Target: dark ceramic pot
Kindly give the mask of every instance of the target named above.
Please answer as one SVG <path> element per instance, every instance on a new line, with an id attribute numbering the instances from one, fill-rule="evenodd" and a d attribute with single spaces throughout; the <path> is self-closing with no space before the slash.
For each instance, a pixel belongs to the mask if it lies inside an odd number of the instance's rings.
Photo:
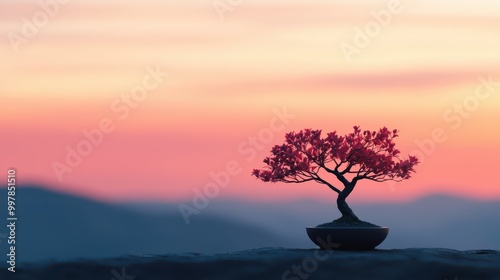
<path id="1" fill-rule="evenodd" d="M 306 230 L 309 237 L 312 241 L 322 249 L 337 250 L 372 250 L 383 242 L 387 236 L 389 231 L 389 227 L 319 227 L 307 227 Z"/>

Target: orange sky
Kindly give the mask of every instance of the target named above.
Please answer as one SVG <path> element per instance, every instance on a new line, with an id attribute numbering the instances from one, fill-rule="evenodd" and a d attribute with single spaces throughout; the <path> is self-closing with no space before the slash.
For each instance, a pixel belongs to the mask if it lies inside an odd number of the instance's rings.
<path id="1" fill-rule="evenodd" d="M 400 201 L 432 193 L 447 193 L 486 199 L 500 198 L 500 190 L 496 173 L 500 155 L 500 113 L 500 3 L 484 0 L 466 4 L 449 1 L 401 1 L 389 11 L 390 1 L 362 1 L 355 5 L 347 1 L 246 1 L 231 7 L 224 1 L 199 1 L 187 4 L 182 1 L 54 1 L 51 6 L 43 7 L 36 1 L 0 2 L 1 25 L 0 62 L 0 170 L 16 167 L 20 182 L 42 182 L 54 188 L 107 200 L 153 199 L 160 200 L 187 200 L 214 180 L 208 174 L 226 169 L 227 163 L 235 163 L 239 172 L 231 175 L 229 185 L 221 190 L 218 196 L 257 200 L 298 199 L 302 198 L 333 199 L 335 194 L 321 185 L 300 185 L 264 184 L 249 176 L 252 169 L 262 167 L 262 160 L 273 145 L 281 142 L 285 132 L 309 127 L 349 132 L 354 124 L 370 130 L 385 126 L 401 130 L 397 143 L 404 153 L 417 152 L 423 162 L 412 180 L 397 184 L 361 182 L 352 199 L 359 201 Z M 111 127 L 74 168 L 67 165 L 67 147 L 74 150 L 87 138 L 82 132 L 97 129 L 103 120 Z M 442 132 L 433 149 L 427 153 L 416 143 L 431 138 L 436 129 Z M 55 161 L 72 170 L 63 174 L 54 171 Z M 347 58 L 341 46 L 354 46 L 358 50 Z M 282 120 L 276 116 L 275 110 L 289 112 L 293 117 Z M 374 15 L 391 17 L 377 23 Z M 258 138 L 253 145 L 249 136 Z"/>

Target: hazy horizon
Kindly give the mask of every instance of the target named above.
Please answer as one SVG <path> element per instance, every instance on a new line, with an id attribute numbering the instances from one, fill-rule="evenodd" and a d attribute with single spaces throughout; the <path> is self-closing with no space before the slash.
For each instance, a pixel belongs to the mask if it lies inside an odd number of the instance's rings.
<path id="1" fill-rule="evenodd" d="M 24 189 L 29 188 L 40 189 L 51 192 L 87 199 L 94 201 L 108 204 L 133 203 L 163 203 L 177 205 L 184 203 L 191 203 L 196 195 L 194 194 L 183 199 L 163 197 L 161 198 L 146 198 L 140 197 L 136 199 L 127 197 L 117 198 L 100 197 L 84 191 L 85 187 L 75 188 L 62 188 L 59 186 L 54 187 L 42 182 L 29 182 L 19 184 L 18 187 Z M 413 197 L 409 197 L 402 200 L 394 200 L 393 198 L 372 200 L 361 195 L 352 194 L 347 200 L 350 204 L 356 205 L 397 204 L 410 203 L 429 198 L 438 197 L 444 197 L 460 199 L 477 202 L 499 202 L 500 198 L 484 198 L 437 191 L 428 193 Z M 310 196 L 304 197 L 291 197 L 263 199 L 259 199 L 254 197 L 228 196 L 219 196 L 212 198 L 205 196 L 210 202 L 215 201 L 241 201 L 251 203 L 257 203 L 271 204 L 279 202 L 290 202 L 317 201 L 323 203 L 332 203 L 333 206 L 336 202 L 337 194 L 328 189 L 322 197 L 314 197 Z M 317 188 L 324 188 L 324 186 L 317 184 Z M 295 187 L 302 187 L 298 183 Z"/>

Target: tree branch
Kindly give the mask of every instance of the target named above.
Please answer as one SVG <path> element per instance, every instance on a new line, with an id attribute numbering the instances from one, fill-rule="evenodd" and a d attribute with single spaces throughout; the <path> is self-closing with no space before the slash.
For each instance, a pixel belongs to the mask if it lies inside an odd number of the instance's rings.
<path id="1" fill-rule="evenodd" d="M 336 192 L 338 193 L 342 192 L 337 188 L 335 187 L 331 184 L 324 180 L 320 177 L 317 174 L 315 180 L 316 181 L 320 183 L 322 183 L 326 185 L 331 189 Z"/>

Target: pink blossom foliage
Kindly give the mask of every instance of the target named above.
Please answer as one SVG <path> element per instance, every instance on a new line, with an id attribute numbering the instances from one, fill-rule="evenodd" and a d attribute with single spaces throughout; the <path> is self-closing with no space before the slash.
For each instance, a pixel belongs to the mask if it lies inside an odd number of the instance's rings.
<path id="1" fill-rule="evenodd" d="M 395 148 L 394 138 L 398 137 L 398 130 L 390 130 L 384 127 L 377 131 L 361 130 L 358 126 L 354 126 L 354 131 L 344 136 L 340 135 L 335 131 L 322 136 L 322 131 L 309 129 L 287 133 L 284 144 L 274 146 L 271 151 L 271 155 L 264 159 L 265 169 L 254 169 L 252 175 L 266 182 L 278 182 L 297 183 L 309 181 L 315 181 L 327 184 L 319 175 L 320 170 L 324 170 L 335 175 L 344 183 L 355 183 L 359 180 L 366 179 L 379 182 L 391 180 L 398 181 L 409 179 L 414 172 L 414 168 L 419 162 L 415 156 L 410 156 L 406 159 L 400 157 L 400 151 Z M 345 180 L 352 177 L 351 181 Z"/>

